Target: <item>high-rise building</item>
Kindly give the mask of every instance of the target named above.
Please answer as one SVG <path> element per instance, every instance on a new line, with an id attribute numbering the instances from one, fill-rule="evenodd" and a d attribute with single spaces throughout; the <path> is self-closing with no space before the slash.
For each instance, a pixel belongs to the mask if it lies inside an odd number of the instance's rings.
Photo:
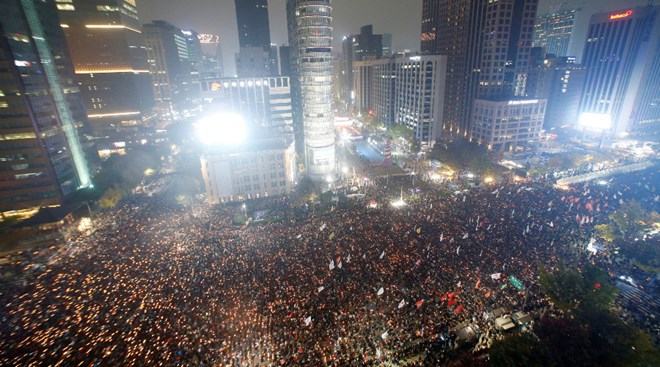
<path id="1" fill-rule="evenodd" d="M 582 61 L 587 71 L 584 91 L 580 105 L 580 113 L 593 113 L 609 115 L 612 123 L 612 133 L 629 132 L 636 119 L 648 85 L 644 81 L 657 80 L 658 76 L 652 74 L 655 56 L 660 44 L 660 24 L 657 5 L 618 10 L 611 12 L 594 14 L 590 19 Z M 658 88 L 656 84 L 650 87 Z"/>
<path id="2" fill-rule="evenodd" d="M 421 35 L 420 39 L 421 43 L 421 52 L 433 54 L 440 51 L 440 47 L 438 43 L 438 29 L 442 23 L 440 8 L 443 6 L 446 7 L 454 5 L 450 2 L 439 0 L 424 0 L 422 6 L 422 16 Z M 463 1 L 459 1 L 459 8 L 467 6 L 469 2 Z M 452 14 L 448 12 L 447 14 Z"/>
<path id="3" fill-rule="evenodd" d="M 349 108 L 352 104 L 352 96 L 353 78 L 352 71 L 354 62 L 359 61 L 378 59 L 383 58 L 383 48 L 382 35 L 378 34 L 373 34 L 373 25 L 366 25 L 361 27 L 359 34 L 349 36 L 344 38 L 342 44 L 345 66 L 345 76 L 343 88 L 341 95 L 347 102 Z M 390 49 L 391 52 L 391 44 Z"/>
<path id="4" fill-rule="evenodd" d="M 576 16 L 581 9 L 566 9 L 547 14 L 537 17 L 534 27 L 534 47 L 543 47 L 547 53 L 559 56 L 568 56 L 571 39 Z"/>
<path id="5" fill-rule="evenodd" d="M 537 63 L 530 66 L 527 83 L 527 98 L 547 98 L 546 112 L 544 124 L 545 129 L 557 128 L 567 125 L 574 125 L 578 118 L 578 108 L 583 89 L 586 72 L 584 67 L 575 63 L 575 57 L 552 57 L 540 58 Z"/>
<path id="6" fill-rule="evenodd" d="M 280 76 L 291 76 L 291 70 L 290 51 L 290 47 L 287 45 L 283 45 L 279 47 L 279 50 Z"/>
<path id="7" fill-rule="evenodd" d="M 271 43 L 268 10 L 268 0 L 235 0 L 237 25 L 238 23 L 239 47 L 260 47 L 265 51 L 269 50 Z"/>
<path id="8" fill-rule="evenodd" d="M 241 47 L 239 51 L 236 55 L 236 70 L 237 76 L 241 78 L 258 77 L 266 77 L 271 76 L 271 68 L 272 62 L 271 57 L 270 48 L 266 51 L 260 47 Z"/>
<path id="9" fill-rule="evenodd" d="M 198 37 L 200 41 L 202 56 L 199 68 L 200 79 L 207 78 L 219 78 L 224 76 L 224 71 L 222 53 L 222 41 L 219 36 L 210 34 L 199 34 Z"/>
<path id="10" fill-rule="evenodd" d="M 294 120 L 294 130 L 296 139 L 302 138 L 302 141 L 295 141 L 299 155 L 302 149 L 307 176 L 315 180 L 324 180 L 329 176 L 335 176 L 335 140 L 332 89 L 332 55 L 331 0 L 287 0 L 287 11 L 289 42 L 292 53 L 292 97 Z"/>
<path id="11" fill-rule="evenodd" d="M 471 130 L 472 104 L 475 98 L 488 99 L 506 99 L 512 96 L 524 96 L 534 23 L 538 0 L 502 0 L 498 1 L 476 0 L 424 0 L 422 12 L 421 49 L 423 53 L 448 55 L 447 84 L 443 129 L 448 132 L 448 136 L 468 136 Z"/>
<path id="12" fill-rule="evenodd" d="M 431 54 L 441 54 L 447 56 L 447 88 L 445 94 L 445 98 L 443 118 L 443 129 L 447 138 L 458 136 L 467 136 L 470 130 L 470 115 L 472 110 L 471 105 L 477 93 L 479 65 L 483 43 L 483 34 L 487 0 L 424 0 L 422 13 L 421 52 Z"/>
<path id="13" fill-rule="evenodd" d="M 88 122 L 78 86 L 74 80 L 74 71 L 64 34 L 60 25 L 54 0 L 4 0 L 0 14 L 0 183 L 0 222 L 11 216 L 29 216 L 41 207 L 61 204 L 65 197 L 80 188 L 92 186 L 88 162 L 97 160 L 96 151 L 85 135 Z"/>
<path id="14" fill-rule="evenodd" d="M 202 175 L 206 191 L 208 201 L 213 204 L 283 195 L 290 193 L 295 188 L 296 174 L 296 156 L 293 141 L 288 137 L 276 136 L 278 137 L 253 137 L 249 143 L 236 147 L 220 145 L 206 151 L 201 158 Z"/>
<path id="15" fill-rule="evenodd" d="M 538 141 L 542 130 L 547 100 L 543 99 L 528 99 L 490 100 L 476 99 L 473 104 L 473 124 L 472 137 L 481 143 L 487 145 L 488 149 L 501 152 L 510 151 L 515 151 L 517 147 L 526 145 L 531 141 Z"/>
<path id="16" fill-rule="evenodd" d="M 382 36 L 382 57 L 384 58 L 388 58 L 392 56 L 393 55 L 392 48 L 392 34 L 388 33 L 383 33 Z"/>
<path id="17" fill-rule="evenodd" d="M 637 109 L 634 115 L 632 130 L 636 133 L 648 136 L 653 135 L 657 137 L 660 133 L 660 48 L 656 48 L 648 74 L 641 87 L 642 89 Z"/>
<path id="18" fill-rule="evenodd" d="M 267 0 L 235 0 L 239 39 L 239 52 L 236 56 L 236 63 L 237 75 L 242 78 L 251 77 L 265 77 L 277 75 L 277 55 L 271 51 L 271 42 L 269 26 L 268 5 Z"/>
<path id="19" fill-rule="evenodd" d="M 432 147 L 441 136 L 441 127 L 445 89 L 447 61 L 447 57 L 443 55 L 398 55 L 393 58 L 358 62 L 354 62 L 354 86 L 356 106 L 361 112 L 375 115 L 386 125 L 398 124 L 403 125 L 411 129 L 416 140 L 424 146 Z"/>
<path id="20" fill-rule="evenodd" d="M 212 78 L 204 79 L 201 83 L 202 97 L 205 103 L 204 108 L 228 111 L 241 115 L 247 123 L 258 129 L 268 127 L 276 128 L 280 131 L 290 133 L 292 129 L 292 115 L 290 81 L 289 77 L 269 77 L 267 78 Z"/>
<path id="21" fill-rule="evenodd" d="M 60 21 L 65 34 L 92 128 L 97 137 L 124 128 L 134 128 L 142 125 L 155 116 L 153 110 L 154 102 L 141 26 L 134 0 L 56 0 Z"/>
<path id="22" fill-rule="evenodd" d="M 153 92 L 157 110 L 163 121 L 174 121 L 184 114 L 184 110 L 188 110 L 192 108 L 193 101 L 189 99 L 192 91 L 191 67 L 190 56 L 188 50 L 188 42 L 183 34 L 182 30 L 165 21 L 158 20 L 143 26 L 143 31 L 147 53 L 149 69 L 152 80 Z"/>
<path id="23" fill-rule="evenodd" d="M 478 66 L 479 70 L 479 78 L 478 97 L 482 99 L 494 99 L 509 98 L 513 96 L 525 96 L 526 81 L 533 38 L 534 22 L 537 10 L 538 0 L 501 0 L 489 2 L 486 7 L 481 58 Z"/>

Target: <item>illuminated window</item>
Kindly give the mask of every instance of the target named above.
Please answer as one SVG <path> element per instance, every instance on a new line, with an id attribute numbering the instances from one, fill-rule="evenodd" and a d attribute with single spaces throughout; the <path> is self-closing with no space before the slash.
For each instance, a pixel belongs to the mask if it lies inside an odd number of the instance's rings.
<path id="1" fill-rule="evenodd" d="M 8 102 L 6 101 L 0 101 L 0 108 L 8 108 L 9 106 Z"/>
<path id="2" fill-rule="evenodd" d="M 98 11 L 106 11 L 110 12 L 119 11 L 119 8 L 115 6 L 101 5 L 97 5 L 96 7 Z"/>
<path id="3" fill-rule="evenodd" d="M 75 11 L 75 6 L 71 4 L 57 4 L 57 6 L 58 10 L 69 11 Z"/>

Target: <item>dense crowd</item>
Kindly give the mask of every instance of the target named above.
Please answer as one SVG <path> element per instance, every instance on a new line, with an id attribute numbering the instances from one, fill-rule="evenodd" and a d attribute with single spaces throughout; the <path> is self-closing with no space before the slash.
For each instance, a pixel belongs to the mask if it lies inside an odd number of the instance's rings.
<path id="1" fill-rule="evenodd" d="M 606 252 L 588 257 L 585 250 L 595 224 L 602 223 L 623 199 L 650 197 L 651 210 L 657 210 L 656 175 L 644 173 L 608 185 L 584 184 L 565 191 L 543 184 L 503 184 L 446 193 L 430 189 L 406 198 L 407 205 L 396 208 L 389 203 L 400 194 L 400 185 L 394 178 L 380 180 L 366 187 L 366 200 L 277 222 L 238 227 L 231 223 L 236 210 L 197 203 L 192 208 L 166 205 L 156 197 L 133 196 L 114 212 L 103 214 L 106 224 L 91 237 L 80 240 L 80 249 L 38 269 L 28 283 L 1 283 L 0 365 L 119 366 L 195 365 L 206 366 L 257 366 L 284 365 L 329 366 L 374 365 L 386 361 L 399 364 L 416 345 L 451 343 L 451 328 L 467 320 L 490 333 L 491 324 L 484 312 L 499 307 L 537 313 L 549 306 L 537 284 L 539 264 L 547 268 L 577 258 L 613 265 Z M 511 274 L 524 284 L 522 291 L 509 284 Z M 372 201 L 379 203 L 376 208 L 366 205 Z"/>

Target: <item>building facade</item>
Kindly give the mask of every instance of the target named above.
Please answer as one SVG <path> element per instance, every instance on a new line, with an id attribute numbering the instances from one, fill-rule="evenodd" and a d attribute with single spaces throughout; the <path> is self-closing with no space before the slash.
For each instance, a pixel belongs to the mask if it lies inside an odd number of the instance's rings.
<path id="1" fill-rule="evenodd" d="M 422 53 L 447 55 L 448 59 L 447 76 L 447 89 L 445 93 L 443 128 L 448 139 L 455 137 L 470 137 L 472 104 L 476 98 L 489 99 L 499 99 L 525 95 L 526 77 L 532 41 L 534 21 L 538 0 L 503 0 L 499 1 L 477 0 L 424 0 L 422 10 L 421 48 Z"/>
<path id="2" fill-rule="evenodd" d="M 488 149 L 501 152 L 513 151 L 517 148 L 539 140 L 543 125 L 546 103 L 546 99 L 506 100 L 499 101 L 476 99 L 474 104 L 472 137 L 481 143 L 487 145 Z"/>
<path id="3" fill-rule="evenodd" d="M 574 126 L 578 120 L 578 114 L 579 102 L 582 94 L 586 72 L 584 67 L 575 63 L 575 57 L 550 57 L 530 67 L 528 78 L 527 97 L 532 98 L 547 98 L 546 114 L 544 124 L 546 130 L 555 129 L 565 126 Z"/>
<path id="4" fill-rule="evenodd" d="M 572 39 L 572 35 L 576 17 L 580 9 L 567 9 L 547 14 L 537 17 L 534 27 L 534 38 L 533 47 L 543 47 L 547 53 L 559 56 L 568 56 L 569 51 Z"/>
<path id="5" fill-rule="evenodd" d="M 287 16 L 289 29 L 289 43 L 293 54 L 292 59 L 293 75 L 292 92 L 295 136 L 297 141 L 301 136 L 302 142 L 296 141 L 298 151 L 302 150 L 307 175 L 314 180 L 319 181 L 334 177 L 336 168 L 335 159 L 335 141 L 332 86 L 332 55 L 331 0 L 287 0 Z"/>
<path id="6" fill-rule="evenodd" d="M 443 55 L 398 55 L 391 59 L 354 62 L 354 86 L 356 106 L 361 112 L 376 115 L 385 125 L 400 124 L 413 130 L 415 138 L 423 145 L 431 147 L 441 136 L 442 128 L 444 96 L 446 79 L 447 57 Z"/>
<path id="7" fill-rule="evenodd" d="M 86 133 L 88 122 L 78 85 L 74 81 L 74 69 L 64 35 L 57 16 L 57 9 L 54 1 L 12 0 L 3 2 L 0 19 L 0 222 L 9 217 L 25 217 L 34 213 L 41 207 L 62 204 L 64 198 L 79 189 L 92 185 L 88 162 L 97 160 L 94 147 Z"/>
<path id="8" fill-rule="evenodd" d="M 255 141 L 250 146 L 246 146 L 238 150 L 232 150 L 221 152 L 206 152 L 201 159 L 202 174 L 208 201 L 213 204 L 245 200 L 289 194 L 296 185 L 296 156 L 293 142 L 289 140 L 276 139 L 263 141 Z"/>
<path id="9" fill-rule="evenodd" d="M 229 111 L 242 115 L 247 122 L 254 126 L 263 127 L 273 127 L 285 132 L 292 132 L 293 126 L 290 77 L 271 77 L 269 78 L 228 78 L 206 79 L 201 81 L 201 88 L 202 98 L 207 109 L 215 109 Z"/>
<path id="10" fill-rule="evenodd" d="M 580 113 L 595 113 L 609 115 L 613 124 L 612 133 L 628 133 L 634 124 L 644 92 L 645 82 L 651 78 L 657 80 L 657 75 L 652 75 L 654 57 L 659 47 L 660 25 L 657 6 L 642 7 L 625 9 L 612 12 L 594 14 L 590 19 L 582 61 L 587 71 L 584 90 L 580 105 Z"/>
<path id="11" fill-rule="evenodd" d="M 347 103 L 349 107 L 353 105 L 353 72 L 353 63 L 359 61 L 379 59 L 383 57 L 383 35 L 377 34 L 373 34 L 373 25 L 366 25 L 361 27 L 359 34 L 347 36 L 343 39 L 342 44 L 344 59 L 343 58 L 345 68 L 343 74 L 345 77 L 342 82 L 344 90 L 341 92 L 341 96 Z"/>
<path id="12" fill-rule="evenodd" d="M 260 77 L 277 76 L 278 72 L 277 59 L 277 52 L 272 52 L 269 23 L 268 6 L 268 0 L 235 0 L 236 14 L 240 47 L 239 52 L 236 56 L 236 64 L 237 76 L 242 78 L 247 77 Z"/>
<path id="13" fill-rule="evenodd" d="M 191 65 L 188 44 L 182 30 L 164 21 L 154 21 L 143 26 L 143 31 L 147 53 L 147 59 L 152 82 L 153 94 L 157 110 L 162 120 L 167 122 L 179 119 L 184 114 L 184 110 L 191 110 L 193 102 L 190 98 L 192 80 L 191 75 Z"/>
<path id="14" fill-rule="evenodd" d="M 142 30 L 134 0 L 56 0 L 59 18 L 68 43 L 76 74 L 88 113 L 90 123 L 96 136 L 101 136 L 121 130 L 135 128 L 148 123 L 154 118 L 154 102 Z"/>

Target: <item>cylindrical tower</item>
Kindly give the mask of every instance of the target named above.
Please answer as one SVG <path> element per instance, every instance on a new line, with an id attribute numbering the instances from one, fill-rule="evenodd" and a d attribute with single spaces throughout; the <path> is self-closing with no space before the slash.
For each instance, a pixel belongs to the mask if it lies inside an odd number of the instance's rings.
<path id="1" fill-rule="evenodd" d="M 293 13 L 291 33 L 296 60 L 297 75 L 300 88 L 301 109 L 300 109 L 304 139 L 304 150 L 307 173 L 309 177 L 315 180 L 324 180 L 329 176 L 335 177 L 335 143 L 334 122 L 332 106 L 332 69 L 331 0 L 289 0 L 289 8 Z"/>

